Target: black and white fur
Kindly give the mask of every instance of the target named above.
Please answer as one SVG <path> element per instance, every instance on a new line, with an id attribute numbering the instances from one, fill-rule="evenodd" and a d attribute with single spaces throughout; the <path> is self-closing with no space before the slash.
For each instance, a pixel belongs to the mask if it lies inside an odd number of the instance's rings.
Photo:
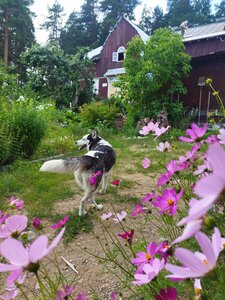
<path id="1" fill-rule="evenodd" d="M 84 155 L 80 157 L 72 157 L 64 159 L 56 160 L 51 160 L 44 163 L 40 169 L 42 171 L 57 173 L 74 173 L 76 181 L 80 187 L 84 190 L 84 196 L 81 200 L 79 210 L 79 215 L 82 216 L 86 214 L 85 207 L 85 202 L 90 199 L 94 205 L 98 209 L 102 209 L 104 205 L 100 204 L 98 205 L 95 200 L 95 195 L 98 187 L 102 179 L 102 184 L 100 192 L 105 193 L 107 188 L 110 172 L 115 163 L 116 159 L 115 153 L 112 147 L 108 142 L 103 139 L 98 135 L 97 131 L 93 131 L 92 133 L 86 135 L 81 139 L 76 142 L 80 150 L 85 148 L 89 151 Z M 98 171 L 102 171 L 102 176 L 96 177 L 97 181 L 95 185 L 90 185 L 89 179 L 91 175 Z"/>

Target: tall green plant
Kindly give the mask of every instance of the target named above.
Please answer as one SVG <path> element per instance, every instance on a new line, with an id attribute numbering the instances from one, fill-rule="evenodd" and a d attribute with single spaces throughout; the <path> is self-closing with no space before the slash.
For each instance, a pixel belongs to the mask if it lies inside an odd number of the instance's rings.
<path id="1" fill-rule="evenodd" d="M 134 105 L 138 106 L 140 115 L 144 115 L 150 117 L 155 117 L 158 112 L 167 108 L 170 104 L 172 99 L 176 99 L 178 94 L 186 93 L 182 80 L 190 71 L 190 56 L 184 52 L 184 45 L 180 36 L 176 33 L 169 29 L 165 28 L 156 30 L 146 44 L 139 37 L 135 37 L 128 45 L 125 62 L 126 73 L 117 84 L 120 88 L 121 97 L 124 101 L 131 102 L 129 105 Z"/>

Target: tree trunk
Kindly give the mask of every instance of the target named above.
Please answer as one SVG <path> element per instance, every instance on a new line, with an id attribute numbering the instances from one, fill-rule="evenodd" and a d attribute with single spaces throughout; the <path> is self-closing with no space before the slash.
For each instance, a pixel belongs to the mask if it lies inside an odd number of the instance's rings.
<path id="1" fill-rule="evenodd" d="M 9 36 L 9 30 L 8 25 L 9 15 L 8 10 L 6 7 L 4 17 L 5 21 L 4 28 L 4 66 L 7 67 L 8 65 L 8 52 Z"/>

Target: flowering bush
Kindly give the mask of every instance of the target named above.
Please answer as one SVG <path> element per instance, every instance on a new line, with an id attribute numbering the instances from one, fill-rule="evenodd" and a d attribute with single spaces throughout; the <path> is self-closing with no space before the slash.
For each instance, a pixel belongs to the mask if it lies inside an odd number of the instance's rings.
<path id="1" fill-rule="evenodd" d="M 22 200 L 11 197 L 9 201 L 8 209 L 4 213 L 0 210 L 0 257 L 1 261 L 0 266 L 0 273 L 9 273 L 6 279 L 5 286 L 5 290 L 0 296 L 1 299 L 8 300 L 23 296 L 27 299 L 31 299 L 27 293 L 25 287 L 25 282 L 29 272 L 30 273 L 34 274 L 36 279 L 35 287 L 35 294 L 38 298 L 34 299 L 53 299 L 57 300 L 70 298 L 80 300 L 85 300 L 85 293 L 78 294 L 76 293 L 77 287 L 75 284 L 71 285 L 67 283 L 67 278 L 64 278 L 63 274 L 58 267 L 55 278 L 49 274 L 43 261 L 44 257 L 49 255 L 59 243 L 65 231 L 65 225 L 69 217 L 67 216 L 51 227 L 54 229 L 62 228 L 61 229 L 57 236 L 50 243 L 47 235 L 43 234 L 38 236 L 34 230 L 28 228 L 28 218 L 24 215 L 19 215 L 12 213 L 14 209 L 18 210 L 22 210 L 24 204 Z M 43 231 L 43 226 L 39 218 L 34 218 L 32 225 L 38 231 Z"/>
<path id="2" fill-rule="evenodd" d="M 109 252 L 107 258 L 114 262 L 124 273 L 131 283 L 137 287 L 141 286 L 141 295 L 146 299 L 220 299 L 218 294 L 211 286 L 217 286 L 222 279 L 221 271 L 225 268 L 222 253 L 225 245 L 224 212 L 224 203 L 225 177 L 224 172 L 225 164 L 224 135 L 222 129 L 218 134 L 209 138 L 206 134 L 207 126 L 200 127 L 193 123 L 190 129 L 186 130 L 186 134 L 190 137 L 180 136 L 181 141 L 192 145 L 191 149 L 185 153 L 178 153 L 178 159 L 165 163 L 165 172 L 158 177 L 156 188 L 143 197 L 138 202 L 134 211 L 126 214 L 126 218 L 112 219 L 122 227 L 115 236 L 104 222 L 110 222 L 112 213 L 102 215 L 101 224 L 114 240 L 114 246 L 121 253 L 117 257 L 112 259 Z M 141 130 L 139 134 L 146 135 L 153 133 L 156 137 L 165 133 L 170 128 L 160 128 L 158 124 L 150 123 Z M 149 240 L 148 235 L 143 233 L 148 228 L 156 227 L 160 240 Z M 158 146 L 156 150 L 166 153 L 174 146 L 167 142 Z M 124 264 L 118 264 L 120 255 L 124 256 Z M 175 283 L 178 281 L 183 281 L 182 285 Z M 144 162 L 142 168 L 147 168 Z M 183 231 L 180 226 L 184 226 Z M 117 236 L 121 238 L 119 242 Z"/>

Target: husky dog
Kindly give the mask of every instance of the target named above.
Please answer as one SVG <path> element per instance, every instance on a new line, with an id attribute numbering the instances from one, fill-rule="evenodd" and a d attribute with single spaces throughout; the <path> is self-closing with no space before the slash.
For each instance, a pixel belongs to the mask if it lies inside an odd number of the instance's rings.
<path id="1" fill-rule="evenodd" d="M 111 145 L 106 141 L 99 136 L 96 130 L 89 134 L 85 135 L 82 139 L 79 140 L 75 143 L 79 146 L 79 150 L 87 148 L 88 152 L 84 155 L 80 157 L 71 157 L 63 159 L 55 160 L 51 160 L 44 163 L 40 169 L 42 171 L 57 173 L 74 173 L 76 181 L 80 187 L 84 190 L 84 196 L 81 200 L 79 210 L 79 215 L 82 216 L 86 214 L 85 207 L 85 202 L 90 199 L 94 205 L 98 209 L 102 209 L 104 205 L 100 204 L 98 205 L 95 200 L 96 191 L 102 179 L 102 184 L 100 192 L 105 193 L 108 183 L 110 172 L 115 163 L 116 159 L 115 153 Z M 91 181 L 92 177 L 95 180 Z"/>

